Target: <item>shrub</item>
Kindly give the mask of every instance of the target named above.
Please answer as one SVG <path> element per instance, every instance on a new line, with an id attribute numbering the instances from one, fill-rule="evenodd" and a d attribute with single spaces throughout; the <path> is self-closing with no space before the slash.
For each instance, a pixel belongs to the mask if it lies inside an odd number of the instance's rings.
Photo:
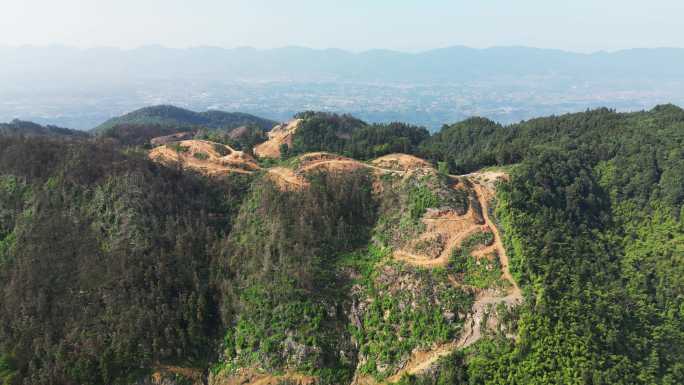
<path id="1" fill-rule="evenodd" d="M 217 143 L 215 144 L 214 145 L 214 150 L 221 156 L 225 156 L 230 154 L 231 152 L 229 148 L 222 144 Z"/>
<path id="2" fill-rule="evenodd" d="M 174 143 L 170 143 L 166 145 L 169 148 L 179 153 L 189 152 L 189 147 L 187 146 L 182 146 L 180 143 L 176 142 Z"/>
<path id="3" fill-rule="evenodd" d="M 200 160 L 207 160 L 209 157 L 209 155 L 203 152 L 197 152 L 193 154 L 194 157 Z"/>
<path id="4" fill-rule="evenodd" d="M 435 207 L 439 204 L 439 199 L 427 186 L 421 185 L 410 190 L 409 195 L 409 208 L 411 216 L 415 221 L 421 218 L 428 208 Z"/>

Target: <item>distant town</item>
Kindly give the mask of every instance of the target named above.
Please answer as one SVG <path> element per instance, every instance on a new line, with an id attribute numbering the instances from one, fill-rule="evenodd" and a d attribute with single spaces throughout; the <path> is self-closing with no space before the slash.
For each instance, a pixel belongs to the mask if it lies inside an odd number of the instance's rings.
<path id="1" fill-rule="evenodd" d="M 461 120 L 471 116 L 483 116 L 502 123 L 512 123 L 538 116 L 576 112 L 598 107 L 606 107 L 622 111 L 648 109 L 664 101 L 684 102 L 681 84 L 659 89 L 630 89 L 617 85 L 609 89 L 589 84 L 576 84 L 565 86 L 545 86 L 530 80 L 512 84 L 467 83 L 463 84 L 375 84 L 319 82 L 315 83 L 282 82 L 262 83 L 242 82 L 219 84 L 185 84 L 181 82 L 165 85 L 132 87 L 120 90 L 103 90 L 75 93 L 70 96 L 44 94 L 39 96 L 32 94 L 0 95 L 0 121 L 8 121 L 17 118 L 78 129 L 90 129 L 110 118 L 146 106 L 160 104 L 172 104 L 200 111 L 208 109 L 245 112 L 280 121 L 287 121 L 297 112 L 309 110 L 349 113 L 370 122 L 403 121 L 424 126 L 433 131 L 445 124 Z"/>

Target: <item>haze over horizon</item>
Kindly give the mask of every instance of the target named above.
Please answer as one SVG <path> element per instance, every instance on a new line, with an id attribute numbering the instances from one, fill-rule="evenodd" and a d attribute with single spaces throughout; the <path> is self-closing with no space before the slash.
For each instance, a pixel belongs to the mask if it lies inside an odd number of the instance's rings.
<path id="1" fill-rule="evenodd" d="M 418 55 L 435 51 L 457 48 L 463 48 L 475 50 L 508 49 L 514 48 L 542 50 L 584 55 L 590 55 L 606 53 L 610 54 L 628 51 L 641 50 L 684 49 L 684 46 L 655 46 L 651 47 L 637 46 L 627 48 L 605 49 L 599 49 L 588 51 L 526 45 L 495 45 L 479 47 L 456 43 L 448 45 L 422 49 L 411 50 L 407 49 L 378 47 L 357 50 L 337 47 L 317 47 L 295 44 L 289 44 L 272 47 L 261 47 L 248 45 L 232 46 L 209 45 L 205 44 L 177 47 L 168 45 L 153 43 L 127 47 L 111 45 L 81 46 L 57 43 L 50 44 L 0 44 L 0 48 L 5 49 L 39 48 L 39 49 L 60 48 L 84 51 L 99 50 L 116 50 L 127 52 L 155 48 L 174 50 L 214 49 L 227 50 L 274 51 L 292 49 L 303 49 L 315 51 L 339 51 L 357 55 L 381 51 Z"/>
<path id="2" fill-rule="evenodd" d="M 498 385 L 521 384 L 622 385 L 684 385 L 684 0 L 79 0 L 0 0 L 0 385 Z"/>
<path id="3" fill-rule="evenodd" d="M 43 0 L 25 0 L 3 4 L 0 28 L 0 45 L 35 45 L 42 46 L 54 44 L 86 48 L 108 46 L 130 48 L 151 45 L 160 45 L 176 48 L 203 46 L 234 47 L 250 46 L 265 49 L 289 46 L 302 46 L 320 49 L 337 48 L 356 52 L 374 49 L 385 49 L 414 52 L 459 45 L 477 48 L 500 46 L 521 46 L 557 49 L 575 52 L 613 51 L 634 48 L 684 47 L 684 39 L 679 15 L 684 14 L 684 2 L 673 0 L 658 0 L 650 2 L 646 10 L 642 2 L 634 0 L 580 0 L 565 4 L 537 0 L 472 2 L 439 0 L 417 1 L 376 1 L 348 0 L 344 2 L 303 0 L 284 2 L 272 0 L 200 0 L 191 3 L 179 0 L 151 0 L 143 2 L 131 0 L 108 1 L 64 0 L 59 2 Z"/>
<path id="4" fill-rule="evenodd" d="M 684 47 L 684 31 L 679 16 L 684 13 L 684 1 L 654 0 L 647 7 L 637 0 L 579 0 L 563 4 L 538 0 L 469 2 L 440 0 L 412 1 L 406 0 L 348 1 L 204 0 L 91 1 L 85 0 L 27 0 L 3 2 L 0 26 L 0 122 L 15 118 L 82 129 L 91 128 L 112 117 L 146 106 L 166 103 L 195 110 L 218 109 L 251 113 L 272 119 L 286 119 L 303 109 L 351 113 L 370 121 L 402 120 L 435 129 L 446 123 L 476 115 L 508 123 L 543 115 L 580 111 L 603 106 L 623 111 L 646 109 L 665 102 L 684 104 Z"/>

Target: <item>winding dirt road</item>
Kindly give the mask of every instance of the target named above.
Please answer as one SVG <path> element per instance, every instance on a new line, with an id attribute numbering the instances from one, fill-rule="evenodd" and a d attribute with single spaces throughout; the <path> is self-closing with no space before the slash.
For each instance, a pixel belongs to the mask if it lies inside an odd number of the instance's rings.
<path id="1" fill-rule="evenodd" d="M 493 245 L 495 248 L 499 257 L 503 278 L 510 283 L 512 288 L 508 296 L 513 296 L 522 300 L 522 293 L 510 272 L 508 256 L 502 242 L 500 233 L 497 226 L 491 219 L 489 215 L 489 201 L 493 194 L 492 190 L 484 191 L 484 187 L 476 182 L 474 189 L 477 195 L 482 210 L 485 223 L 491 230 L 494 236 L 494 241 Z"/>
<path id="2" fill-rule="evenodd" d="M 384 383 L 394 383 L 399 381 L 404 374 L 414 375 L 419 374 L 428 369 L 440 359 L 459 349 L 466 348 L 479 340 L 482 334 L 481 325 L 486 312 L 493 306 L 502 303 L 509 307 L 515 306 L 521 303 L 523 299 L 522 292 L 510 273 L 508 256 L 502 242 L 499 230 L 489 216 L 489 201 L 494 195 L 494 181 L 506 175 L 500 173 L 475 173 L 466 175 L 473 183 L 475 192 L 480 205 L 485 223 L 491 230 L 494 236 L 493 244 L 486 249 L 496 250 L 499 258 L 502 272 L 502 278 L 511 283 L 508 291 L 503 295 L 497 290 L 488 289 L 478 293 L 471 309 L 464 322 L 464 327 L 459 340 L 441 345 L 436 348 L 426 352 L 416 352 L 407 365 L 394 375 L 386 379 Z M 430 266 L 430 262 L 423 259 L 424 263 L 418 263 L 422 266 Z"/>
<path id="3" fill-rule="evenodd" d="M 400 260 L 414 266 L 418 266 L 426 268 L 445 267 L 449 262 L 451 251 L 454 247 L 459 246 L 462 242 L 464 240 L 471 235 L 481 231 L 482 226 L 476 225 L 471 225 L 461 232 L 448 243 L 439 257 L 431 259 L 428 259 L 423 256 L 419 255 L 403 250 L 397 250 L 393 255 L 395 259 Z"/>
<path id="4" fill-rule="evenodd" d="M 489 215 L 489 202 L 495 193 L 495 182 L 500 179 L 506 179 L 508 175 L 498 172 L 482 172 L 458 176 L 470 180 L 482 211 L 484 224 L 472 222 L 473 212 L 472 206 L 465 215 L 452 218 L 427 218 L 423 220 L 434 232 L 437 222 L 449 221 L 454 225 L 448 228 L 453 237 L 449 241 L 438 258 L 429 259 L 405 250 L 396 251 L 394 257 L 409 264 L 426 268 L 444 267 L 447 263 L 450 251 L 469 236 L 485 227 L 491 229 L 494 239 L 492 245 L 476 251 L 478 258 L 497 251 L 502 273 L 502 279 L 509 283 L 507 291 L 503 293 L 499 290 L 494 289 L 478 290 L 474 288 L 466 288 L 477 292 L 475 300 L 464 322 L 464 327 L 458 339 L 435 347 L 428 351 L 415 351 L 406 366 L 382 383 L 396 383 L 405 374 L 416 375 L 428 370 L 440 359 L 459 349 L 466 348 L 479 340 L 482 335 L 481 325 L 485 315 L 492 306 L 502 303 L 509 307 L 515 306 L 521 303 L 523 299 L 522 293 L 509 271 L 509 259 L 503 244 L 499 230 Z M 365 167 L 381 174 L 406 174 L 406 171 L 393 170 L 348 159 L 322 159 L 306 165 L 299 170 L 293 170 L 281 167 L 273 167 L 267 171 L 268 175 L 283 188 L 296 190 L 307 187 L 307 181 L 301 174 L 320 168 L 328 170 L 350 170 Z M 270 384 L 272 380 L 281 378 L 266 376 L 246 382 L 252 385 Z M 372 378 L 355 378 L 354 384 L 376 383 Z M 450 276 L 450 280 L 456 286 L 465 287 Z M 309 378 L 301 378 L 303 384 Z"/>

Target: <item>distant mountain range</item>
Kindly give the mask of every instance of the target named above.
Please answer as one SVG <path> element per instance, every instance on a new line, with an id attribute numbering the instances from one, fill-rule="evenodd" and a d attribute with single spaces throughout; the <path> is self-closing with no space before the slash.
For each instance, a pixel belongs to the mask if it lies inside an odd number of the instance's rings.
<path id="1" fill-rule="evenodd" d="M 59 46 L 43 47 L 0 47 L 0 79 L 4 82 L 11 81 L 42 80 L 52 83 L 59 80 L 75 80 L 83 84 L 128 80 L 176 78 L 191 79 L 279 81 L 314 81 L 415 82 L 469 81 L 494 77 L 553 76 L 580 78 L 619 79 L 625 77 L 633 77 L 655 79 L 682 78 L 684 74 L 684 49 L 676 48 L 636 49 L 586 54 L 557 50 L 520 47 L 499 47 L 480 49 L 458 46 L 415 53 L 408 53 L 386 50 L 374 50 L 358 53 L 335 49 L 321 50 L 297 47 L 262 50 L 251 48 L 228 49 L 213 47 L 178 49 L 150 46 L 127 50 L 112 48 L 79 49 Z"/>
<path id="2" fill-rule="evenodd" d="M 507 124 L 538 116 L 580 111 L 604 106 L 621 111 L 649 109 L 658 104 L 669 103 L 684 104 L 684 48 L 638 49 L 588 54 L 522 47 L 501 47 L 478 49 L 457 46 L 417 53 L 377 50 L 356 53 L 335 49 L 321 50 L 297 47 L 263 50 L 248 48 L 229 49 L 210 47 L 179 49 L 150 46 L 127 50 L 112 48 L 81 49 L 53 46 L 49 47 L 0 47 L 0 121 L 19 119 L 80 129 L 92 129 L 111 118 L 142 107 L 169 104 L 197 111 L 219 110 L 243 112 L 275 120 L 287 120 L 296 112 L 308 110 L 350 113 L 369 122 L 405 121 L 437 130 L 441 125 L 479 115 Z"/>

